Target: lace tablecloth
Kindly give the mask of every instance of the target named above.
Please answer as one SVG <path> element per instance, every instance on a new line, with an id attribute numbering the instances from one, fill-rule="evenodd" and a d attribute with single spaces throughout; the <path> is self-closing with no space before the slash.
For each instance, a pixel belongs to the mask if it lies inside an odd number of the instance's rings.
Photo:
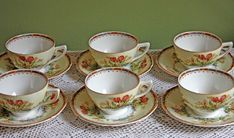
<path id="1" fill-rule="evenodd" d="M 82 137 L 95 137 L 99 138 L 108 137 L 112 138 L 115 137 L 119 137 L 123 138 L 128 137 L 140 138 L 155 137 L 197 137 L 201 138 L 206 137 L 215 137 L 219 138 L 224 137 L 234 137 L 234 126 L 229 126 L 217 128 L 204 128 L 186 125 L 179 122 L 171 118 L 164 113 L 161 108 L 161 103 L 160 105 L 153 114 L 143 121 L 135 124 L 119 127 L 102 127 L 93 125 L 82 121 L 74 115 L 70 108 L 69 103 L 64 111 L 57 117 L 51 121 L 45 123 L 30 127 L 22 128 L 14 128 L 0 127 L 0 137 L 3 138 L 7 137 L 8 138 L 44 137 L 52 138 L 54 137 L 59 138 Z M 69 52 L 69 56 L 71 57 L 73 64 L 72 68 L 64 75 L 55 79 L 51 80 L 51 83 L 63 90 L 68 98 L 68 101 L 70 101 L 72 94 L 78 90 L 83 84 L 85 77 L 80 74 L 75 68 L 76 59 L 79 55 L 80 52 Z M 143 80 L 153 80 L 154 85 L 152 90 L 156 91 L 160 98 L 165 91 L 170 88 L 177 84 L 177 78 L 168 75 L 162 71 L 155 65 L 154 65 L 153 69 L 148 73 L 141 78 Z M 151 54 L 155 56 L 157 53 L 157 51 L 152 51 Z"/>

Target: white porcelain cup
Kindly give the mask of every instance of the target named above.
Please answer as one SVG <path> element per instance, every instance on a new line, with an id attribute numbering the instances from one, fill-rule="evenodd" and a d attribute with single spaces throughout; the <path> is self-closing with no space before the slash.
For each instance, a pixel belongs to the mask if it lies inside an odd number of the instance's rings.
<path id="1" fill-rule="evenodd" d="M 91 98 L 97 107 L 103 111 L 107 114 L 115 114 L 119 113 L 120 109 L 122 109 L 127 106 L 132 104 L 133 100 L 137 98 L 141 97 L 147 94 L 151 90 L 152 86 L 152 81 L 140 81 L 139 77 L 134 73 L 126 69 L 122 68 L 104 68 L 95 71 L 88 74 L 85 80 L 85 85 L 88 93 Z"/>
<path id="2" fill-rule="evenodd" d="M 10 58 L 14 65 L 16 67 L 20 69 L 28 69 L 41 68 L 44 66 L 51 64 L 51 63 L 56 61 L 63 57 L 66 54 L 67 50 L 67 46 L 65 45 L 55 47 L 55 41 L 49 36 L 44 34 L 34 33 L 30 33 L 26 34 L 23 34 L 15 36 L 8 40 L 5 45 L 6 48 Z M 63 53 L 55 55 L 60 49 Z"/>
<path id="3" fill-rule="evenodd" d="M 230 52 L 233 46 L 233 42 L 222 42 L 222 39 L 216 35 L 208 32 L 198 31 L 191 31 L 189 32 L 185 32 L 181 33 L 176 36 L 175 37 L 173 41 L 176 55 L 177 57 L 184 66 L 188 68 L 200 67 L 204 67 L 210 65 Z"/>
<path id="4" fill-rule="evenodd" d="M 224 108 L 230 104 L 234 99 L 234 78 L 229 74 L 225 72 L 218 70 L 206 68 L 198 68 L 194 69 L 186 70 L 179 75 L 178 80 L 180 91 L 182 94 L 185 104 L 191 108 L 196 113 L 202 117 L 208 118 L 211 117 L 215 117 L 216 111 L 220 111 L 221 108 Z"/>
<path id="5" fill-rule="evenodd" d="M 0 75 L 0 106 L 11 112 L 14 115 L 20 117 L 25 116 L 33 110 L 33 109 L 38 107 L 44 105 L 50 104 L 56 101 L 59 97 L 60 90 L 57 88 L 48 88 L 48 78 L 42 73 L 37 71 L 29 70 L 24 70 L 18 69 L 20 70 L 13 70 Z"/>
<path id="6" fill-rule="evenodd" d="M 140 58 L 145 55 L 148 51 L 150 47 L 150 43 L 148 42 L 143 43 L 139 43 L 139 41 L 134 35 L 124 32 L 111 31 L 109 32 L 105 32 L 97 34 L 93 36 L 89 39 L 89 49 L 92 55 L 99 66 L 104 67 L 122 67 Z"/>

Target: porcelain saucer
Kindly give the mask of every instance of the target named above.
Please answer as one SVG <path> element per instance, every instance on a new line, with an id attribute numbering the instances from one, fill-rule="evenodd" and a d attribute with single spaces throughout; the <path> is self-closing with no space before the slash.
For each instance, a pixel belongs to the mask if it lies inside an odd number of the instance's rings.
<path id="1" fill-rule="evenodd" d="M 180 73 L 186 70 L 186 66 L 185 68 L 179 61 L 176 56 L 174 52 L 174 50 L 173 46 L 170 46 L 170 47 L 163 49 L 158 56 L 155 61 L 159 68 L 166 72 L 167 73 L 173 76 L 178 77 Z M 213 64 L 208 67 L 212 68 L 225 71 L 226 72 L 230 71 L 232 69 L 234 62 L 232 55 L 230 53 L 228 54 L 222 58 L 218 60 Z"/>
<path id="2" fill-rule="evenodd" d="M 81 53 L 80 57 L 77 58 L 76 67 L 76 68 L 81 74 L 86 75 L 95 70 L 100 68 L 97 64 L 96 62 L 89 51 L 90 50 L 87 50 L 82 53 Z M 152 69 L 154 63 L 152 57 L 147 53 L 146 55 L 139 59 L 131 63 L 130 66 L 131 71 L 139 75 L 142 75 L 148 72 Z"/>
<path id="3" fill-rule="evenodd" d="M 47 121 L 49 121 L 53 119 L 59 115 L 63 110 L 65 107 L 67 103 L 67 100 L 63 92 L 61 91 L 60 90 L 60 95 L 59 100 L 52 104 L 47 105 L 39 108 L 42 108 L 40 109 L 42 113 L 41 115 L 35 118 L 28 120 L 15 120 L 13 116 L 9 112 L 4 109 L 1 108 L 0 111 L 0 126 L 9 127 L 25 127 L 32 126 L 43 123 Z M 52 85 L 49 85 L 49 87 L 52 87 L 57 88 Z"/>
<path id="4" fill-rule="evenodd" d="M 178 86 L 175 86 L 167 91 L 164 95 L 162 99 L 162 107 L 165 112 L 172 118 L 180 122 L 190 125 L 204 127 L 218 127 L 225 126 L 229 125 L 234 124 L 234 100 L 230 105 L 230 106 L 225 108 L 225 112 L 228 114 L 225 116 L 214 118 L 204 118 L 200 117 L 192 112 L 184 103 L 180 92 Z"/>
<path id="5" fill-rule="evenodd" d="M 51 79 L 52 79 L 61 75 L 62 75 L 67 72 L 70 68 L 72 64 L 70 58 L 66 53 L 65 56 L 64 56 L 58 60 L 52 63 L 47 67 L 48 69 L 46 73 L 45 73 L 48 78 Z M 16 68 L 15 68 L 11 61 L 6 52 L 5 52 L 0 55 L 0 74 L 1 74 L 5 72 L 15 69 L 18 69 Z"/>
<path id="6" fill-rule="evenodd" d="M 80 119 L 89 123 L 101 126 L 121 126 L 136 123 L 145 119 L 154 112 L 158 105 L 158 102 L 157 95 L 152 91 L 145 96 L 142 97 L 138 99 L 134 100 L 132 106 L 134 111 L 131 115 L 126 118 L 115 120 L 106 119 L 100 112 L 94 104 L 88 95 L 84 86 L 78 90 L 73 96 L 70 105 L 74 114 L 80 118 Z"/>

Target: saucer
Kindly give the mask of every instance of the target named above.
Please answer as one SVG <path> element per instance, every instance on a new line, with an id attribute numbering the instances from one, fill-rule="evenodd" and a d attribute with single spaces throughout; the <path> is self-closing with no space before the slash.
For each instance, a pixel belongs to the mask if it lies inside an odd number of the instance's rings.
<path id="1" fill-rule="evenodd" d="M 19 120 L 17 119 L 13 116 L 9 112 L 4 109 L 0 108 L 0 126 L 9 127 L 25 127 L 32 126 L 43 123 L 47 121 L 49 121 L 53 119 L 61 113 L 65 107 L 67 103 L 67 100 L 63 92 L 61 91 L 60 90 L 60 95 L 59 100 L 52 104 L 51 104 L 44 106 L 41 107 L 37 109 L 39 114 L 42 114 L 39 116 L 35 117 L 31 119 L 25 120 Z M 49 85 L 49 87 L 52 87 L 56 88 L 55 86 Z"/>
<path id="2" fill-rule="evenodd" d="M 172 118 L 180 122 L 190 125 L 204 127 L 218 127 L 230 125 L 234 124 L 234 100 L 230 105 L 229 107 L 225 107 L 226 116 L 224 116 L 213 118 L 204 118 L 200 117 L 192 112 L 192 110 L 187 107 L 184 103 L 178 86 L 177 86 L 168 90 L 164 95 L 162 99 L 162 107 L 165 112 Z"/>
<path id="3" fill-rule="evenodd" d="M 117 120 L 112 120 L 105 118 L 103 114 L 101 113 L 100 112 L 94 104 L 93 102 L 88 95 L 86 91 L 85 86 L 84 86 L 78 90 L 73 96 L 70 104 L 71 108 L 75 115 L 79 117 L 80 119 L 89 123 L 101 126 L 121 126 L 136 123 L 145 119 L 154 112 L 158 105 L 158 102 L 157 95 L 152 91 L 145 96 L 144 96 L 133 101 L 132 106 L 134 112 L 129 116 L 128 117 Z"/>
<path id="4" fill-rule="evenodd" d="M 158 56 L 155 61 L 159 68 L 166 72 L 167 73 L 173 76 L 178 77 L 180 73 L 186 70 L 187 68 L 180 63 L 176 56 L 174 52 L 174 50 L 173 46 L 170 46 L 170 47 L 163 49 Z M 228 54 L 211 65 L 207 66 L 210 68 L 212 68 L 225 71 L 226 72 L 230 71 L 232 69 L 234 62 L 232 55 L 230 53 Z"/>
<path id="5" fill-rule="evenodd" d="M 66 53 L 65 56 L 64 56 L 58 60 L 54 62 L 49 65 L 48 65 L 47 69 L 48 68 L 47 72 L 45 73 L 48 78 L 51 79 L 52 79 L 61 75 L 62 75 L 67 72 L 70 68 L 72 64 L 70 58 Z M 7 52 L 5 52 L 0 55 L 0 74 L 4 73 L 8 71 L 16 69 L 7 54 Z"/>
<path id="6" fill-rule="evenodd" d="M 100 68 L 94 59 L 88 49 L 80 54 L 80 57 L 77 58 L 76 67 L 76 68 L 81 74 L 86 75 L 93 71 L 98 69 Z M 153 62 L 154 63 L 152 58 L 148 53 L 139 59 L 131 63 L 130 66 L 131 71 L 132 71 L 138 75 L 142 75 L 150 71 L 153 66 Z"/>

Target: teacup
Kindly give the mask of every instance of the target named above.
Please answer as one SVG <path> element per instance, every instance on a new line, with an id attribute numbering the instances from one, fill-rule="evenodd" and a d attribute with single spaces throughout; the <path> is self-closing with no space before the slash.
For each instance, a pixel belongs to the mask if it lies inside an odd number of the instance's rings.
<path id="1" fill-rule="evenodd" d="M 37 71 L 29 70 L 24 70 L 18 69 L 20 70 L 13 70 L 0 75 L 0 106 L 5 109 L 9 111 L 15 116 L 22 117 L 22 116 L 26 116 L 34 109 L 40 106 L 50 104 L 54 102 L 59 98 L 60 90 L 56 88 L 48 88 L 48 78 L 42 73 Z"/>
<path id="2" fill-rule="evenodd" d="M 10 58 L 15 67 L 19 68 L 20 69 L 26 69 L 41 68 L 44 66 L 48 65 L 64 56 L 67 51 L 67 49 L 66 45 L 55 47 L 55 42 L 52 38 L 47 35 L 36 33 L 29 33 L 27 34 L 23 34 L 15 36 L 8 40 L 5 45 L 6 48 Z M 59 55 L 55 56 L 58 50 L 64 51 L 61 53 L 63 54 L 57 54 Z"/>
<path id="3" fill-rule="evenodd" d="M 147 42 L 143 43 L 139 43 L 139 41 L 136 37 L 131 34 L 124 32 L 120 32 L 113 31 L 109 32 L 105 32 L 101 33 L 95 35 L 89 39 L 89 49 L 92 55 L 97 63 L 100 67 L 122 67 L 138 59 L 147 53 L 150 47 L 150 43 Z"/>
<path id="4" fill-rule="evenodd" d="M 85 80 L 85 85 L 88 93 L 91 98 L 97 107 L 102 111 L 107 114 L 121 114 L 121 109 L 122 109 L 127 106 L 131 105 L 134 99 L 141 97 L 147 94 L 151 90 L 152 86 L 152 81 L 140 81 L 139 77 L 134 73 L 126 69 L 122 68 L 104 68 L 95 71 L 88 74 Z"/>
<path id="5" fill-rule="evenodd" d="M 214 114 L 217 114 L 217 111 L 221 111 L 221 108 L 225 108 L 225 107 L 229 106 L 230 103 L 232 103 L 234 96 L 234 78 L 229 74 L 225 72 L 218 70 L 206 68 L 198 68 L 194 69 L 190 69 L 183 72 L 179 75 L 178 80 L 180 91 L 184 100 L 184 103 L 194 111 L 194 112 L 202 117 L 208 118 L 211 117 L 215 117 Z"/>
<path id="6" fill-rule="evenodd" d="M 198 31 L 193 31 L 189 32 L 185 32 L 181 33 L 174 37 L 173 43 L 175 50 L 176 55 L 177 57 L 184 66 L 188 68 L 199 67 L 204 67 L 210 65 L 230 52 L 232 48 L 233 44 L 232 42 L 228 42 L 222 43 L 222 42 L 221 38 L 214 34 L 208 32 Z"/>

